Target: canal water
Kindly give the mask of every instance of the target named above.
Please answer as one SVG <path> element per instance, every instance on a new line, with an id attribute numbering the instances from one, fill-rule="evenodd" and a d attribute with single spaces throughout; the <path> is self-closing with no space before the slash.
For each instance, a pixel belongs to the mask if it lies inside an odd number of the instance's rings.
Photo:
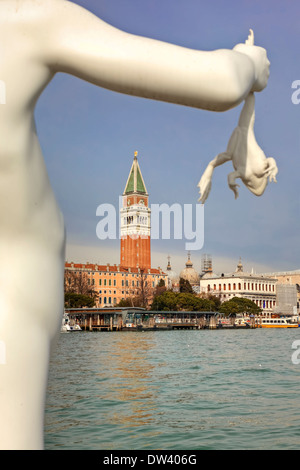
<path id="1" fill-rule="evenodd" d="M 298 449 L 300 437 L 300 365 L 296 359 L 300 357 L 292 347 L 294 342 L 300 340 L 300 329 L 259 329 L 255 330 L 194 330 L 143 332 L 114 332 L 104 333 L 78 332 L 62 334 L 51 362 L 45 421 L 45 449 L 86 450 L 131 450 L 274 449 Z"/>

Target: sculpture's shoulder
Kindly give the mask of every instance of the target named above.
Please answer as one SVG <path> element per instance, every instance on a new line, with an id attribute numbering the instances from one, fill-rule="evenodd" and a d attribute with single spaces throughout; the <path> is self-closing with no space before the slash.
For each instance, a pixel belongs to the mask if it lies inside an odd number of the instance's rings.
<path id="1" fill-rule="evenodd" d="M 26 23 L 29 21 L 34 22 L 42 17 L 46 17 L 50 18 L 52 14 L 59 14 L 61 10 L 70 8 L 70 2 L 63 0 L 2 0 L 0 3 L 0 23 L 6 23 L 12 20 L 16 24 L 21 22 Z"/>

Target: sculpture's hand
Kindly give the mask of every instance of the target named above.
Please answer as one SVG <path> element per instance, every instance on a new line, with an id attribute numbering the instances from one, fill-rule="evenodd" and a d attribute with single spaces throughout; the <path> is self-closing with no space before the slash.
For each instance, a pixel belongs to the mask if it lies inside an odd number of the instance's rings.
<path id="1" fill-rule="evenodd" d="M 203 174 L 198 184 L 200 196 L 201 197 L 197 200 L 200 201 L 203 205 L 206 200 L 210 192 L 212 184 L 212 176 L 214 168 L 211 164 L 209 164 Z"/>
<path id="2" fill-rule="evenodd" d="M 274 158 L 269 157 L 268 159 L 267 157 L 268 166 L 266 170 L 264 172 L 264 176 L 265 174 L 268 178 L 269 176 L 269 182 L 273 182 L 277 183 L 277 181 L 276 176 L 278 172 L 278 168 L 276 162 Z"/>

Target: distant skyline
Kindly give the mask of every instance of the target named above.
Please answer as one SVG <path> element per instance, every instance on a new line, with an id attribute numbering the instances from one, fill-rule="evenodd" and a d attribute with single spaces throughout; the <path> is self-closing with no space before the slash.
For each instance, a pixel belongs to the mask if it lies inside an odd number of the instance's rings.
<path id="1" fill-rule="evenodd" d="M 241 256 L 245 270 L 260 272 L 286 271 L 300 269 L 299 240 L 300 225 L 299 166 L 300 132 L 300 106 L 292 102 L 292 83 L 300 78 L 298 55 L 300 6 L 298 1 L 246 0 L 242 1 L 158 0 L 80 0 L 72 2 L 83 6 L 107 22 L 125 31 L 199 50 L 230 49 L 247 38 L 250 27 L 254 30 L 255 44 L 266 48 L 271 62 L 269 84 L 263 92 L 256 94 L 256 113 L 255 132 L 257 140 L 267 156 L 275 157 L 278 167 L 277 184 L 269 184 L 263 196 L 255 198 L 241 182 L 239 197 L 236 201 L 227 184 L 227 175 L 232 169 L 231 162 L 215 169 L 211 193 L 205 205 L 204 245 L 201 250 L 190 252 L 195 269 L 201 271 L 201 256 L 207 252 L 212 256 L 214 272 L 227 272 L 234 270 Z M 51 183 L 64 216 L 67 232 L 67 260 L 80 262 L 119 263 L 119 240 L 100 241 L 96 235 L 97 218 L 96 208 L 106 202 L 117 207 L 125 186 L 134 155 L 136 150 L 151 204 L 196 204 L 199 196 L 197 184 L 208 162 L 226 148 L 231 133 L 237 123 L 242 105 L 226 113 L 215 113 L 123 95 L 100 88 L 65 74 L 58 74 L 49 85 L 38 102 L 36 113 L 37 128 Z M 152 240 L 152 266 L 166 268 L 168 254 L 173 268 L 178 273 L 184 268 L 187 257 L 184 240 Z"/>

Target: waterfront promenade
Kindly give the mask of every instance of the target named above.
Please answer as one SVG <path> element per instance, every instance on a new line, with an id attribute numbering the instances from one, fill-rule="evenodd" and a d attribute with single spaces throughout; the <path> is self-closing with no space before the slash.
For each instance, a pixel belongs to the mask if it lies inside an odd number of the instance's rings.
<path id="1" fill-rule="evenodd" d="M 113 308 L 75 308 L 65 309 L 65 313 L 69 316 L 70 322 L 78 324 L 83 331 L 109 331 L 160 330 L 191 329 L 243 328 L 255 328 L 260 325 L 255 322 L 255 317 L 252 318 L 249 324 L 236 325 L 234 316 L 225 318 L 220 312 L 200 311 L 193 311 L 189 312 L 183 311 L 148 311 L 142 308 Z"/>

